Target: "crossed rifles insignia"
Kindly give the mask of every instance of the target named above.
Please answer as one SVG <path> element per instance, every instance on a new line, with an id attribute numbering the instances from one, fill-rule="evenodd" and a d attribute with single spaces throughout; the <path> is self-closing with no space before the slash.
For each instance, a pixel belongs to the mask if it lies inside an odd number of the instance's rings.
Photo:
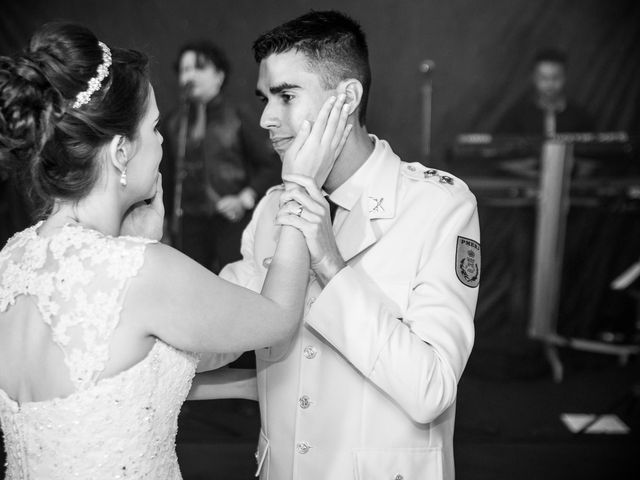
<path id="1" fill-rule="evenodd" d="M 369 210 L 369 213 L 374 213 L 372 212 L 378 213 L 385 210 L 384 209 L 383 205 L 384 198 L 380 197 L 382 198 L 369 197 L 370 202 L 370 206 L 373 205 Z"/>

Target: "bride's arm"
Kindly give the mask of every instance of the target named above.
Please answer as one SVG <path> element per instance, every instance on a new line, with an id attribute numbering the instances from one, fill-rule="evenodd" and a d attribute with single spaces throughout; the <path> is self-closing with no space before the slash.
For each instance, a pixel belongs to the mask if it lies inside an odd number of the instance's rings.
<path id="1" fill-rule="evenodd" d="M 262 295 L 221 279 L 179 251 L 162 244 L 155 244 L 147 247 L 145 262 L 139 276 L 132 283 L 128 294 L 129 298 L 144 296 L 144 300 L 130 302 L 129 318 L 135 318 L 145 333 L 155 336 L 178 348 L 193 351 L 236 352 L 265 347 L 292 334 L 301 315 L 309 268 L 308 250 L 301 234 L 291 228 L 282 228 L 276 253 L 273 258 Z"/>

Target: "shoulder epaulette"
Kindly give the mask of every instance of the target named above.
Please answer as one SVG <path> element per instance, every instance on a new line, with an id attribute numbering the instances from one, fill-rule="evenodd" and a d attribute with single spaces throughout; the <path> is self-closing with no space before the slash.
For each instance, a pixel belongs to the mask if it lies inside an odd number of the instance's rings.
<path id="1" fill-rule="evenodd" d="M 418 162 L 413 162 L 411 163 L 403 163 L 401 170 L 404 175 L 412 179 L 426 181 L 448 185 L 454 185 L 454 178 L 446 173 L 436 169 L 426 167 Z"/>

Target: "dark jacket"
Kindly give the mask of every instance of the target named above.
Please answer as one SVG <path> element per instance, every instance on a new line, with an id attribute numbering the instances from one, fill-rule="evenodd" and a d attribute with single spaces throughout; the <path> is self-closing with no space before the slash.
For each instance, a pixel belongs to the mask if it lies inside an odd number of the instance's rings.
<path id="1" fill-rule="evenodd" d="M 207 185 L 220 197 L 238 193 L 247 186 L 252 187 L 260 198 L 270 186 L 280 183 L 281 165 L 277 156 L 270 146 L 266 133 L 260 131 L 257 118 L 252 118 L 246 113 L 225 101 L 222 97 L 218 96 L 207 105 L 207 119 L 204 139 L 195 146 L 192 141 L 188 143 L 186 165 L 190 166 L 183 184 L 183 209 L 185 213 L 200 214 L 212 210 L 211 200 L 205 193 Z M 168 220 L 173 216 L 173 201 L 176 177 L 176 162 L 180 124 L 180 109 L 171 113 L 160 129 L 164 137 L 162 171 L 163 176 L 164 202 Z M 189 125 L 194 124 L 195 108 L 189 108 Z"/>

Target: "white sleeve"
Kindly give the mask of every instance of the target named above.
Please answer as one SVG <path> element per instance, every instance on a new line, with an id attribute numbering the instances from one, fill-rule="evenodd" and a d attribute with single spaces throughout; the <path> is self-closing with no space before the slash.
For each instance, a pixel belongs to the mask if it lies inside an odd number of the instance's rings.
<path id="1" fill-rule="evenodd" d="M 423 249 L 424 253 L 412 279 L 407 308 L 398 319 L 381 297 L 378 289 L 370 288 L 370 278 L 348 266 L 330 281 L 309 312 L 307 322 L 330 343 L 365 376 L 396 401 L 416 422 L 427 423 L 432 421 L 455 402 L 458 381 L 469 357 L 474 339 L 473 320 L 477 298 L 478 286 L 469 286 L 461 281 L 454 267 L 460 237 L 476 240 L 479 249 L 479 227 L 476 203 L 472 195 L 455 197 L 440 213 L 440 226 L 433 246 Z"/>

